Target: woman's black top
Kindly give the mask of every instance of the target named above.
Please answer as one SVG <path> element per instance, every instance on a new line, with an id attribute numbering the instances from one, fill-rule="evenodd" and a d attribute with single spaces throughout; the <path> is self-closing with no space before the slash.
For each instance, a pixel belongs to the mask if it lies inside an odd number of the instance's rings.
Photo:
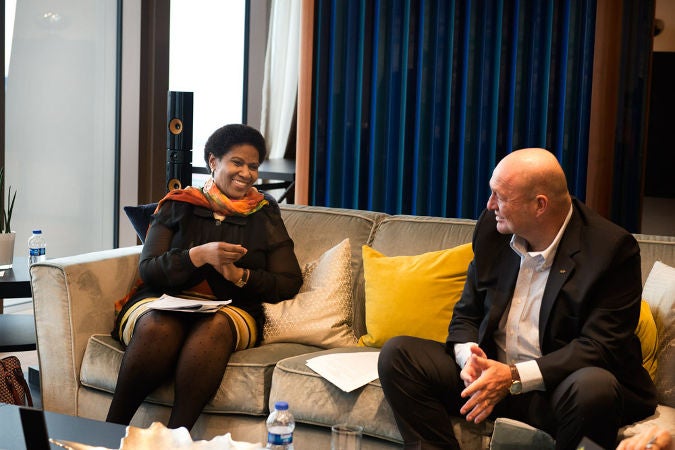
<path id="1" fill-rule="evenodd" d="M 275 303 L 295 296 L 302 285 L 302 275 L 293 247 L 293 242 L 288 234 L 275 201 L 266 195 L 270 203 L 249 216 L 230 216 L 221 221 L 214 218 L 211 210 L 183 202 L 166 201 L 153 217 L 139 261 L 139 270 L 143 284 L 124 306 L 118 315 L 118 321 L 129 307 L 139 300 L 164 294 L 177 295 L 206 280 L 218 300 L 231 299 L 232 305 L 245 309 L 256 321 L 258 330 L 262 330 L 264 319 L 262 302 Z M 189 248 L 214 241 L 221 241 L 242 245 L 248 252 L 234 265 L 251 270 L 248 282 L 242 289 L 226 279 L 208 263 L 198 268 L 193 265 L 189 256 Z M 112 335 L 118 339 L 118 322 Z"/>

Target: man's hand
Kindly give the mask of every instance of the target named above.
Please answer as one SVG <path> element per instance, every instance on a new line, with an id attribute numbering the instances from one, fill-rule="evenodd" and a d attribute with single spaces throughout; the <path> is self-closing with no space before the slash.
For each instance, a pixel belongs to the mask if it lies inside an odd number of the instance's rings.
<path id="1" fill-rule="evenodd" d="M 496 404 L 500 402 L 507 394 L 512 381 L 510 369 L 508 365 L 486 358 L 481 350 L 477 346 L 478 352 L 472 347 L 472 355 L 459 376 L 466 382 L 476 374 L 480 374 L 461 392 L 461 397 L 465 398 L 470 397 L 460 410 L 460 414 L 465 414 L 467 420 L 479 423 L 488 418 Z M 484 356 L 479 356 L 480 352 Z"/>
<path id="2" fill-rule="evenodd" d="M 476 345 L 472 345 L 470 349 L 471 355 L 464 366 L 460 373 L 460 377 L 464 382 L 466 388 L 481 375 L 482 370 L 476 363 L 478 357 L 487 359 L 487 356 L 480 347 Z"/>

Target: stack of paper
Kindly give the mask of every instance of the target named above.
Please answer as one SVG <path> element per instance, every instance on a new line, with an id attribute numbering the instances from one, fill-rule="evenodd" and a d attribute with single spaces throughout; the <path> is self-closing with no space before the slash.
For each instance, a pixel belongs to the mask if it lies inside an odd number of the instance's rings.
<path id="1" fill-rule="evenodd" d="M 164 294 L 157 300 L 149 303 L 148 307 L 152 309 L 163 310 L 188 312 L 209 313 L 216 312 L 220 307 L 231 303 L 231 300 L 215 301 L 217 300 L 199 300 L 176 297 Z"/>
<path id="2" fill-rule="evenodd" d="M 379 356 L 379 352 L 367 352 L 337 353 L 318 356 L 307 360 L 306 365 L 323 377 L 341 389 L 346 392 L 350 392 L 378 378 L 377 363 Z"/>

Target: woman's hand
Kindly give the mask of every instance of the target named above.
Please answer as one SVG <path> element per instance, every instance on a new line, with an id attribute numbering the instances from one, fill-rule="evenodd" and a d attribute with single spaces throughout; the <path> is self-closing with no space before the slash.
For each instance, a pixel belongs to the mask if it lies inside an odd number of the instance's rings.
<path id="1" fill-rule="evenodd" d="M 669 432 L 658 427 L 653 427 L 650 429 L 642 432 L 629 438 L 622 440 L 616 450 L 641 450 L 645 449 L 658 450 L 671 450 L 675 448 L 672 437 Z"/>
<path id="2" fill-rule="evenodd" d="M 227 263 L 215 268 L 224 278 L 233 283 L 237 282 L 237 281 L 241 280 L 244 274 L 244 269 L 237 267 L 231 263 Z"/>
<path id="3" fill-rule="evenodd" d="M 201 267 L 205 264 L 210 264 L 217 270 L 222 273 L 222 266 L 226 264 L 232 264 L 240 259 L 247 253 L 247 249 L 238 244 L 233 244 L 224 242 L 216 241 L 193 247 L 188 251 L 193 264 L 197 267 Z"/>

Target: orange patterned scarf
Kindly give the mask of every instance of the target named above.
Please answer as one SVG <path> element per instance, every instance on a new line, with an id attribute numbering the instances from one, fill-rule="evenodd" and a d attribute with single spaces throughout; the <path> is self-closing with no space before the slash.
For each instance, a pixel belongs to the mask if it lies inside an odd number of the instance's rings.
<path id="1" fill-rule="evenodd" d="M 232 200 L 219 190 L 213 178 L 209 178 L 202 189 L 189 186 L 183 189 L 178 189 L 170 191 L 165 197 L 160 200 L 155 211 L 155 214 L 166 200 L 180 201 L 207 208 L 218 214 L 225 216 L 247 216 L 254 213 L 269 203 L 260 192 L 255 187 L 251 187 L 242 199 Z"/>

